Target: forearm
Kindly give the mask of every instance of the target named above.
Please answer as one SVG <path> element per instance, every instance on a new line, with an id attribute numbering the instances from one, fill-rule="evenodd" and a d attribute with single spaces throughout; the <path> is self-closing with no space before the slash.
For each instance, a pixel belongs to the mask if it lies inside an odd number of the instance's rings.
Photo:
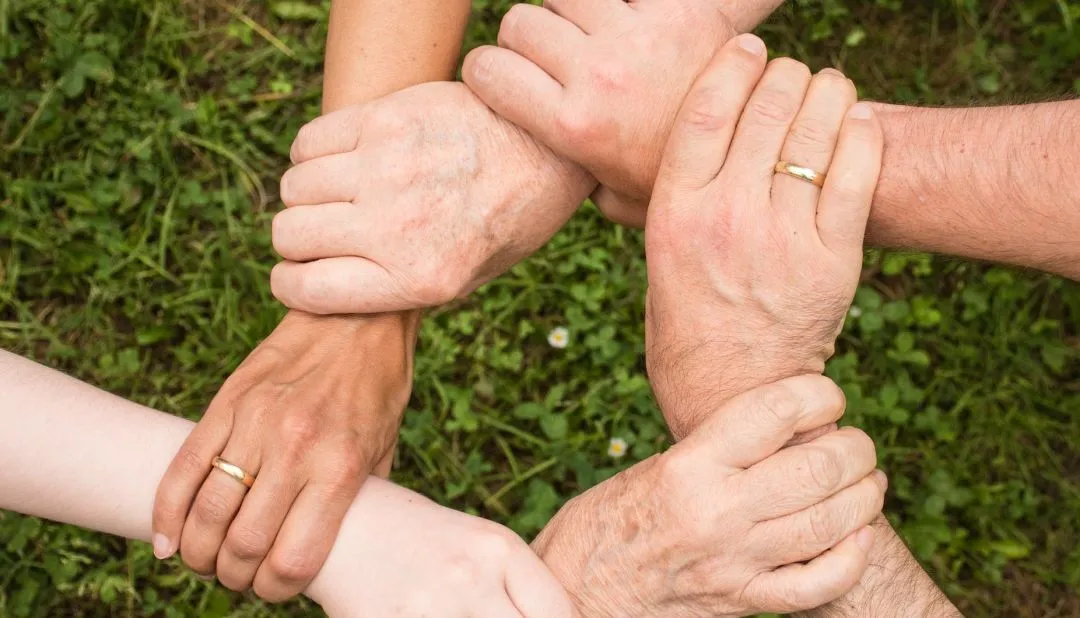
<path id="1" fill-rule="evenodd" d="M 14 355 L 0 350 L 0 381 L 5 395 L 0 402 L 0 508 L 58 521 L 147 542 L 151 535 L 151 514 L 156 488 L 170 461 L 193 427 L 191 422 L 132 403 Z M 362 520 L 405 500 L 415 503 L 422 498 L 384 481 L 372 478 L 365 484 L 346 517 L 344 528 L 363 527 Z M 308 595 L 319 601 L 327 579 L 344 557 L 336 546 L 323 570 L 309 588 Z"/>
<path id="2" fill-rule="evenodd" d="M 323 111 L 327 112 L 375 99 L 420 83 L 450 79 L 454 74 L 471 5 L 467 0 L 334 0 L 332 4 L 325 67 Z"/>
<path id="3" fill-rule="evenodd" d="M 880 516 L 875 522 L 875 542 L 870 558 L 870 565 L 857 586 L 841 599 L 822 607 L 797 615 L 809 618 L 838 618 L 842 617 L 859 618 L 870 616 L 877 618 L 949 618 L 962 615 L 935 584 L 921 567 L 884 517 Z"/>
<path id="4" fill-rule="evenodd" d="M 964 109 L 933 109 L 878 105 L 886 139 L 885 159 L 868 230 L 868 243 L 880 246 L 912 249 L 1008 263 L 1057 273 L 1077 280 L 1080 275 L 1080 174 L 1080 101 L 1019 106 Z"/>
<path id="5" fill-rule="evenodd" d="M 332 4 L 325 63 L 323 111 L 329 112 L 351 105 L 363 103 L 420 83 L 449 79 L 453 74 L 458 58 L 471 3 L 463 0 L 335 0 Z M 419 311 L 375 316 L 346 316 L 318 317 L 292 310 L 283 324 L 296 337 L 315 341 L 353 339 L 360 347 L 373 340 L 361 331 L 377 328 L 388 336 L 400 335 L 415 340 L 420 318 Z M 379 472 L 388 472 L 385 462 Z"/>

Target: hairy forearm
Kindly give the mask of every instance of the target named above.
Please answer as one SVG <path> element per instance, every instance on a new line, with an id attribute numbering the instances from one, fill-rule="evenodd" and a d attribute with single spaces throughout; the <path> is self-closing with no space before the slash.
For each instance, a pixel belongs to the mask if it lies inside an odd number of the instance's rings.
<path id="1" fill-rule="evenodd" d="M 868 231 L 868 242 L 880 246 L 912 249 L 1008 263 L 1056 273 L 1080 280 L 1080 175 L 1080 101 L 1017 106 L 963 109 L 933 109 L 878 105 L 886 137 L 885 160 Z"/>
<path id="2" fill-rule="evenodd" d="M 950 618 L 962 615 L 938 588 L 918 563 L 885 518 L 881 516 L 874 523 L 876 534 L 868 568 L 858 585 L 850 592 L 839 600 L 811 611 L 797 614 L 809 618 L 862 618 L 870 615 L 876 618 Z"/>
<path id="3" fill-rule="evenodd" d="M 327 112 L 378 98 L 420 83 L 450 79 L 454 74 L 471 5 L 467 0 L 333 0 L 325 67 L 323 111 Z"/>
<path id="4" fill-rule="evenodd" d="M 147 542 L 151 535 L 151 514 L 156 488 L 172 457 L 194 426 L 190 421 L 146 408 L 112 395 L 0 349 L 0 380 L 4 395 L 0 405 L 0 508 L 6 509 Z M 407 502 L 415 503 L 423 498 L 378 478 L 367 481 L 346 517 L 343 528 L 364 528 L 366 519 Z M 347 549 L 336 544 L 323 570 L 306 592 L 318 602 L 327 596 L 338 564 L 353 557 Z"/>

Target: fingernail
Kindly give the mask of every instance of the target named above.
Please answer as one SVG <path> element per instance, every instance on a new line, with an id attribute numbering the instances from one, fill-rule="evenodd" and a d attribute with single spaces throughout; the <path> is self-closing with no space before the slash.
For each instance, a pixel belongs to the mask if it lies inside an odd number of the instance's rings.
<path id="1" fill-rule="evenodd" d="M 874 542 L 875 532 L 870 526 L 865 527 L 856 534 L 856 542 L 863 550 L 868 552 L 872 547 Z"/>
<path id="2" fill-rule="evenodd" d="M 152 537 L 152 544 L 155 557 L 161 560 L 169 558 L 173 555 L 174 551 L 172 547 L 172 544 L 164 534 L 156 533 Z"/>
<path id="3" fill-rule="evenodd" d="M 884 490 L 888 490 L 889 483 L 887 475 L 881 470 L 875 470 L 874 475 L 875 479 L 878 483 Z"/>
<path id="4" fill-rule="evenodd" d="M 850 118 L 862 120 L 867 120 L 873 117 L 873 111 L 869 105 L 865 103 L 857 103 L 849 110 L 848 115 Z"/>
<path id="5" fill-rule="evenodd" d="M 761 39 L 754 35 L 749 34 L 745 34 L 739 36 L 739 46 L 748 52 L 754 55 L 763 55 L 766 51 L 765 43 Z"/>
<path id="6" fill-rule="evenodd" d="M 844 78 L 846 78 L 842 72 L 837 69 L 829 67 L 831 68 L 826 68 L 821 70 L 818 74 L 826 74 L 835 75 Z"/>

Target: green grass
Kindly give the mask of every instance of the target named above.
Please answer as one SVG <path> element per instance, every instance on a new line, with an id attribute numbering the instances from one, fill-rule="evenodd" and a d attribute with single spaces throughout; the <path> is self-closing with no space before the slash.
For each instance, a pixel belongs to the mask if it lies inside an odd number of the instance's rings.
<path id="1" fill-rule="evenodd" d="M 326 6 L 286 2 L 208 3 L 155 0 L 0 0 L 0 345 L 142 403 L 195 419 L 228 374 L 283 313 L 268 294 L 269 219 L 279 206 L 274 191 L 296 129 L 317 112 Z M 971 616 L 1078 616 L 1080 576 L 1080 288 L 1050 277 L 920 255 L 871 253 L 857 303 L 862 315 L 849 321 L 830 372 L 850 393 L 849 420 L 872 433 L 892 482 L 887 510 L 936 579 Z M 444 503 L 508 523 L 525 535 L 533 534 L 567 497 L 665 446 L 666 438 L 643 374 L 642 300 L 645 287 L 641 235 L 609 227 L 586 209 L 546 249 L 467 301 L 429 317 L 423 329 L 416 390 L 403 432 L 398 480 Z M 792 54 L 818 68 L 837 64 L 857 81 L 866 97 L 904 103 L 971 104 L 1056 98 L 1080 94 L 1080 3 L 1074 0 L 1004 1 L 794 1 L 760 30 L 776 54 Z M 284 616 L 303 605 L 271 608 L 196 580 L 176 563 L 157 564 L 146 546 L 0 512 L 0 616 Z M 468 45 L 492 40 L 507 0 L 478 0 Z M 567 325 L 573 342 L 561 352 L 545 344 L 548 330 Z M 606 455 L 608 440 L 617 435 L 631 443 L 630 456 L 616 462 Z"/>

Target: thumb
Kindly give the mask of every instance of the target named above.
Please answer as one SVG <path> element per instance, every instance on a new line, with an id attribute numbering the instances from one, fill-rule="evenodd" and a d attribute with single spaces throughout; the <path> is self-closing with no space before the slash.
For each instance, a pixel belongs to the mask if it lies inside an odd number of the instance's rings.
<path id="1" fill-rule="evenodd" d="M 688 438 L 675 447 L 705 448 L 717 451 L 720 464 L 730 468 L 745 469 L 765 459 L 779 451 L 797 435 L 835 422 L 842 417 L 845 407 L 845 399 L 842 391 L 829 379 L 820 375 L 806 375 L 791 378 L 756 388 L 730 400 L 714 413 Z"/>

